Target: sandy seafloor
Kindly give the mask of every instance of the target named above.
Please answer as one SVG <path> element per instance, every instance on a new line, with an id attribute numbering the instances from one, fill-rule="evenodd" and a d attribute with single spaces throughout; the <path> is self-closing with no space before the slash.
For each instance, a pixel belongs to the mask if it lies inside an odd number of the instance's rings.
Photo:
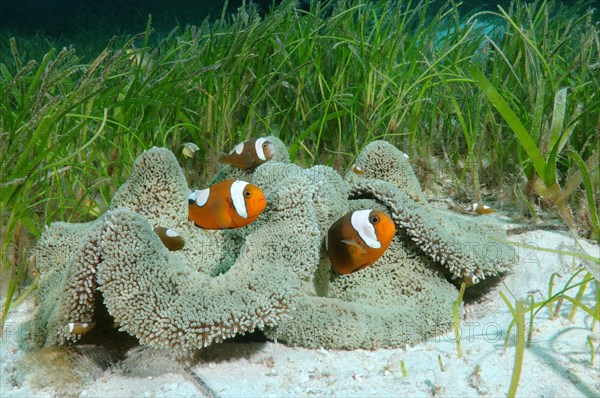
<path id="1" fill-rule="evenodd" d="M 512 375 L 515 350 L 512 332 L 508 349 L 504 351 L 504 342 L 511 315 L 497 292 L 502 289 L 510 298 L 507 288 L 516 298 L 525 298 L 529 292 L 539 301 L 546 297 L 551 274 L 556 272 L 563 276 L 556 279 L 554 291 L 558 291 L 580 263 L 571 257 L 530 249 L 517 248 L 517 262 L 511 272 L 480 301 L 466 305 L 462 329 L 463 359 L 457 358 L 453 331 L 415 346 L 393 349 L 343 351 L 320 349 L 316 350 L 288 347 L 278 342 L 226 342 L 203 349 L 190 361 L 180 361 L 170 352 L 140 346 L 129 350 L 123 360 L 109 365 L 85 353 L 85 346 L 76 351 L 54 348 L 35 353 L 25 353 L 19 347 L 22 323 L 31 317 L 34 305 L 32 298 L 12 310 L 3 333 L 0 354 L 0 397 L 60 396 L 103 397 L 176 397 L 207 396 L 230 397 L 285 397 L 328 396 L 351 397 L 441 396 L 506 396 Z M 546 308 L 535 317 L 533 343 L 525 352 L 522 375 L 517 395 L 524 397 L 599 397 L 600 393 L 599 324 L 591 331 L 592 317 L 578 309 L 573 323 L 567 319 L 572 304 L 564 302 L 559 318 L 550 321 Z M 575 240 L 564 232 L 532 231 L 509 237 L 514 241 L 562 250 L 584 250 L 592 256 L 600 256 L 600 247 L 582 239 Z M 590 283 L 583 301 L 592 308 L 595 303 L 596 289 Z M 592 365 L 589 335 L 597 351 Z M 400 364 L 405 363 L 407 375 L 403 377 Z"/>

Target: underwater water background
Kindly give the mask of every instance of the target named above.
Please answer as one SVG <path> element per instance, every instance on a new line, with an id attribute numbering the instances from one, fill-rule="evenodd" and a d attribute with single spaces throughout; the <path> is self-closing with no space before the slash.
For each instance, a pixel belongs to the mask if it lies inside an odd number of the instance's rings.
<path id="1" fill-rule="evenodd" d="M 75 41 L 87 31 L 95 31 L 97 40 L 108 40 L 111 36 L 121 34 L 135 34 L 144 30 L 149 13 L 151 14 L 153 28 L 160 34 L 166 34 L 176 26 L 200 25 L 206 17 L 212 20 L 221 16 L 224 6 L 228 13 L 232 13 L 245 4 L 254 4 L 264 13 L 272 6 L 280 5 L 281 1 L 258 0 L 246 2 L 242 0 L 219 1 L 203 0 L 141 0 L 129 1 L 107 0 L 99 1 L 61 0 L 1 0 L 0 5 L 0 31 L 14 35 L 25 36 L 41 35 L 64 40 L 66 45 L 71 41 Z M 511 0 L 464 0 L 461 6 L 461 12 L 465 13 L 482 10 L 496 10 L 498 5 L 507 8 Z M 310 1 L 301 0 L 297 3 L 304 9 L 310 8 Z M 439 0 L 440 7 L 447 1 Z"/>

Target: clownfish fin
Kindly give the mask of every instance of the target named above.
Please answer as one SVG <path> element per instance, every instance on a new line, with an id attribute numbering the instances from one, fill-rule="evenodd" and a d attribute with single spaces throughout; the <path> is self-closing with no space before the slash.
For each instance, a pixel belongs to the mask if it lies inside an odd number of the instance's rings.
<path id="1" fill-rule="evenodd" d="M 219 229 L 220 228 L 231 228 L 230 222 L 229 211 L 230 211 L 226 202 L 227 201 L 217 201 L 212 204 L 210 209 L 213 217 Z"/>
<path id="2" fill-rule="evenodd" d="M 226 163 L 229 155 L 223 152 L 220 152 L 218 159 L 219 162 L 222 163 Z"/>
<path id="3" fill-rule="evenodd" d="M 367 263 L 365 264 L 360 266 L 356 268 L 353 272 L 361 270 L 368 267 L 368 266 L 372 265 L 371 263 Z"/>
<path id="4" fill-rule="evenodd" d="M 363 245 L 361 245 L 354 240 L 350 239 L 351 240 L 342 240 L 341 242 L 347 245 L 356 247 L 361 253 L 366 253 L 366 251 Z"/>

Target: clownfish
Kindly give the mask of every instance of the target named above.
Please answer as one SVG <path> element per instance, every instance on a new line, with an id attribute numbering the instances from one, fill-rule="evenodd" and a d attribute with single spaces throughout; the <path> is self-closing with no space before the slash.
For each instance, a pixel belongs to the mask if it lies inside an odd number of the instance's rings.
<path id="1" fill-rule="evenodd" d="M 371 265 L 381 257 L 392 241 L 396 231 L 393 221 L 384 213 L 374 210 L 360 210 L 347 214 L 336 221 L 329 229 L 327 237 L 327 253 L 334 269 L 341 274 L 348 274 Z"/>
<path id="2" fill-rule="evenodd" d="M 470 211 L 477 214 L 477 215 L 481 215 L 495 213 L 496 211 L 495 209 L 491 208 L 484 204 L 480 202 L 478 203 L 473 203 L 471 206 Z"/>
<path id="3" fill-rule="evenodd" d="M 175 229 L 163 227 L 158 226 L 154 228 L 154 232 L 157 234 L 164 245 L 170 251 L 175 251 L 179 250 L 183 248 L 185 244 L 183 237 Z"/>
<path id="4" fill-rule="evenodd" d="M 469 276 L 464 276 L 461 281 L 465 283 L 466 287 L 470 287 L 478 283 L 479 283 L 480 279 L 476 276 L 475 275 L 471 275 Z"/>
<path id="5" fill-rule="evenodd" d="M 188 197 L 189 219 L 198 227 L 205 229 L 222 229 L 239 228 L 247 225 L 256 220 L 266 206 L 267 202 L 263 192 L 256 186 L 245 181 L 233 180 L 224 180 L 208 188 L 201 190 L 196 190 Z"/>
<path id="6" fill-rule="evenodd" d="M 275 147 L 271 142 L 264 138 L 260 138 L 258 139 L 251 139 L 237 145 L 234 148 L 229 154 L 221 154 L 219 158 L 219 162 L 226 164 L 242 169 L 247 169 L 255 167 L 271 159 L 275 153 Z"/>
<path id="7" fill-rule="evenodd" d="M 360 175 L 364 174 L 364 173 L 363 169 L 359 166 L 355 164 L 354 164 L 352 168 L 352 170 L 355 174 Z"/>
<path id="8" fill-rule="evenodd" d="M 87 333 L 93 329 L 95 325 L 95 323 L 91 322 L 72 322 L 68 324 L 69 332 L 69 333 L 82 335 Z"/>
<path id="9" fill-rule="evenodd" d="M 196 152 L 200 149 L 195 143 L 189 142 L 187 142 L 182 145 L 182 154 L 187 158 L 191 158 L 193 157 L 195 152 Z"/>

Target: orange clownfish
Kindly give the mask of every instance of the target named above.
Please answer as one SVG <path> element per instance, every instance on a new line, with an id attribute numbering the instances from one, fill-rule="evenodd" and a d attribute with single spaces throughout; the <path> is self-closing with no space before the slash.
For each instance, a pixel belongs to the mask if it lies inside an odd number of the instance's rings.
<path id="1" fill-rule="evenodd" d="M 247 225 L 256 220 L 266 206 L 267 202 L 263 192 L 256 186 L 245 181 L 233 180 L 224 180 L 208 188 L 201 190 L 196 190 L 188 197 L 189 219 L 198 227 L 205 229 L 222 229 L 239 228 Z"/>
<path id="2" fill-rule="evenodd" d="M 395 234 L 395 226 L 392 220 L 384 213 L 374 210 L 361 210 L 346 214 L 335 222 L 329 229 L 327 239 L 327 253 L 334 269 L 341 274 L 348 274 L 371 265 L 381 257 L 390 244 Z"/>
<path id="3" fill-rule="evenodd" d="M 264 138 L 260 138 L 258 139 L 251 139 L 237 145 L 234 148 L 229 154 L 222 154 L 219 158 L 219 162 L 226 164 L 242 169 L 247 169 L 255 167 L 271 159 L 275 153 L 275 147 L 271 142 Z"/>
<path id="4" fill-rule="evenodd" d="M 184 247 L 185 243 L 184 239 L 179 232 L 174 229 L 158 226 L 154 228 L 154 232 L 157 234 L 164 245 L 169 251 L 175 251 L 180 250 Z"/>
<path id="5" fill-rule="evenodd" d="M 69 333 L 82 335 L 87 333 L 93 329 L 95 325 L 95 323 L 91 322 L 72 322 L 68 324 L 69 332 Z"/>
<path id="6" fill-rule="evenodd" d="M 495 209 L 491 208 L 484 204 L 480 202 L 476 203 L 473 203 L 471 206 L 470 211 L 477 214 L 477 215 L 481 215 L 495 213 L 496 211 Z"/>
<path id="7" fill-rule="evenodd" d="M 364 174 L 364 173 L 363 169 L 359 166 L 355 164 L 354 164 L 352 168 L 352 170 L 355 174 L 360 175 Z"/>

